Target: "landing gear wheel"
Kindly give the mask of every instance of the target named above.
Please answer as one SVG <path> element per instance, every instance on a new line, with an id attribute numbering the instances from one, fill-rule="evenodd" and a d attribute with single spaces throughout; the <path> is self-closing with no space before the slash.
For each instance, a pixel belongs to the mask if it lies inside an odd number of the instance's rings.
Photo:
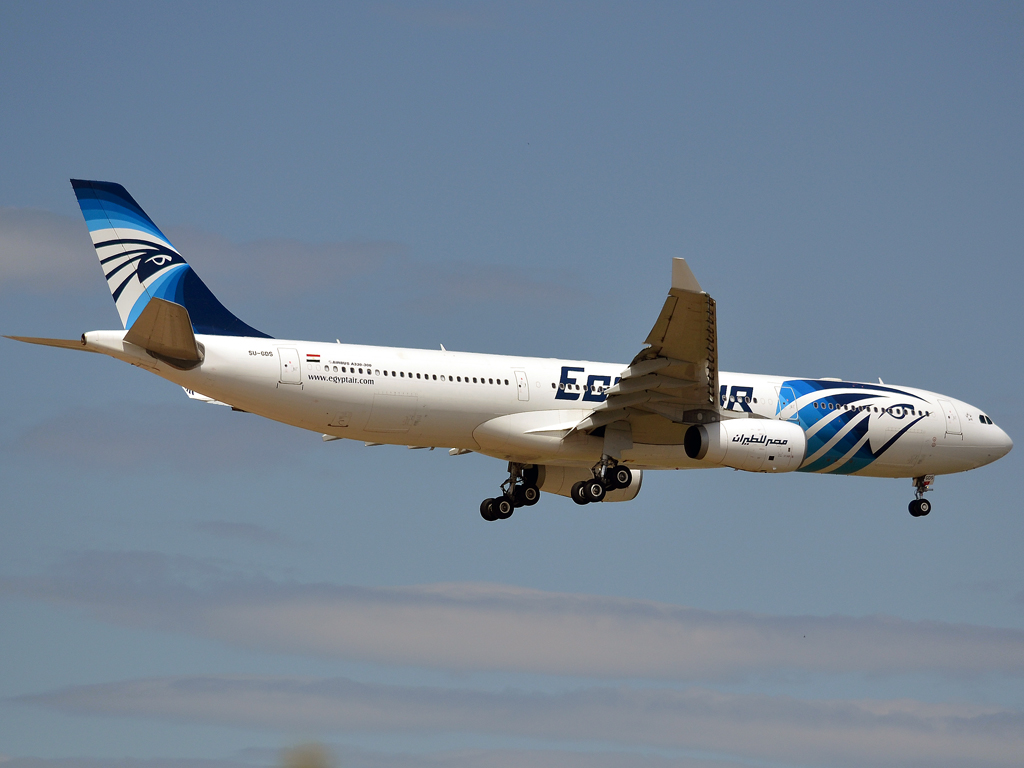
<path id="1" fill-rule="evenodd" d="M 524 506 L 531 506 L 537 503 L 540 499 L 540 491 L 535 485 L 530 485 L 522 487 L 522 495 Z"/>
<path id="2" fill-rule="evenodd" d="M 493 504 L 492 508 L 496 518 L 501 520 L 508 519 L 513 514 L 515 507 L 513 500 L 510 496 L 502 496 L 493 500 Z"/>
<path id="3" fill-rule="evenodd" d="M 929 501 L 925 499 L 916 499 L 909 503 L 909 511 L 912 516 L 917 517 L 925 516 L 929 514 L 931 510 L 931 505 Z"/>
<path id="4" fill-rule="evenodd" d="M 632 475 L 631 471 L 627 466 L 619 465 L 612 469 L 609 475 L 610 479 L 614 485 L 613 487 L 617 489 L 627 488 L 632 483 Z"/>
<path id="5" fill-rule="evenodd" d="M 523 486 L 516 486 L 512 492 L 512 498 L 514 506 L 518 508 L 526 506 L 526 503 Z"/>
<path id="6" fill-rule="evenodd" d="M 571 497 L 574 502 L 580 505 L 584 505 L 588 503 L 588 500 L 584 494 L 584 481 L 579 481 L 572 485 L 570 492 Z"/>
<path id="7" fill-rule="evenodd" d="M 603 501 L 607 491 L 602 482 L 597 479 L 584 481 L 583 494 L 587 501 L 594 503 Z"/>
<path id="8" fill-rule="evenodd" d="M 494 499 L 488 498 L 482 501 L 480 507 L 480 513 L 482 518 L 486 521 L 491 522 L 497 520 L 494 510 Z"/>

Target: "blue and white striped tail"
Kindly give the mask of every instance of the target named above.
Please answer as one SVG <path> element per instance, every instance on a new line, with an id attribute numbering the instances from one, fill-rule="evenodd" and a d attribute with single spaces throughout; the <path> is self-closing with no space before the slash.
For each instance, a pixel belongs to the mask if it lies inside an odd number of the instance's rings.
<path id="1" fill-rule="evenodd" d="M 218 335 L 269 337 L 240 320 L 222 305 L 123 186 L 115 183 L 72 179 L 72 183 L 112 296 L 125 329 L 130 329 L 151 298 L 161 298 L 184 306 L 188 311 L 195 333 Z"/>

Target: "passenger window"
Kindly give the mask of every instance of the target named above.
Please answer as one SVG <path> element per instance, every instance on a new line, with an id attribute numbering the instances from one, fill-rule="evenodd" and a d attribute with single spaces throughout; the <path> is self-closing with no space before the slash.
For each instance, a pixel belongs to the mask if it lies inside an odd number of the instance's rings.
<path id="1" fill-rule="evenodd" d="M 402 372 L 400 374 L 401 377 L 404 377 L 406 373 Z"/>
<path id="2" fill-rule="evenodd" d="M 489 378 L 488 381 L 489 384 L 493 384 L 493 378 Z"/>
<path id="3" fill-rule="evenodd" d="M 418 372 L 416 375 L 417 380 L 418 379 L 422 378 L 421 377 L 421 376 Z"/>
<path id="4" fill-rule="evenodd" d="M 437 381 L 437 375 L 433 375 L 433 380 Z"/>
<path id="5" fill-rule="evenodd" d="M 551 385 L 554 390 L 556 387 L 556 385 L 553 381 Z"/>
<path id="6" fill-rule="evenodd" d="M 504 381 L 504 385 L 508 386 L 509 382 L 507 379 L 505 380 Z"/>

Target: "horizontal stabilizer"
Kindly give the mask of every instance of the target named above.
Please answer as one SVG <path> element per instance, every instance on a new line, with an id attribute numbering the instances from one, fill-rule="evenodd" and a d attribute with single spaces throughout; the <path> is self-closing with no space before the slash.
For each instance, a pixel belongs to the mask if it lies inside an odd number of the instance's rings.
<path id="1" fill-rule="evenodd" d="M 143 348 L 161 358 L 188 364 L 196 364 L 202 361 L 202 355 L 196 341 L 188 311 L 182 305 L 153 297 L 147 304 L 124 337 L 125 341 Z"/>
<path id="2" fill-rule="evenodd" d="M 5 338 L 33 344 L 56 347 L 80 350 L 81 351 L 95 351 L 86 348 L 84 338 L 70 340 L 35 337 L 5 336 Z"/>

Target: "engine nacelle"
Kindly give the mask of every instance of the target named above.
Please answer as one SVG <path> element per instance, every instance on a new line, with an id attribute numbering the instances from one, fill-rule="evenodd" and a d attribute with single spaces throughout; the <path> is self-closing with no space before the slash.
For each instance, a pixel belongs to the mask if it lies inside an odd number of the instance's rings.
<path id="1" fill-rule="evenodd" d="M 590 469 L 584 468 L 543 465 L 538 467 L 538 486 L 541 491 L 569 497 L 572 486 L 578 481 L 589 480 L 593 478 L 593 474 Z M 604 498 L 605 502 L 629 501 L 635 498 L 639 493 L 643 478 L 643 470 L 632 470 L 632 482 L 628 487 L 608 492 Z"/>
<path id="2" fill-rule="evenodd" d="M 793 422 L 764 419 L 732 419 L 703 425 L 692 425 L 684 435 L 684 449 L 689 458 L 706 462 L 710 465 L 719 465 L 752 472 L 790 472 L 800 467 L 806 454 L 807 442 L 805 434 L 801 427 Z"/>

